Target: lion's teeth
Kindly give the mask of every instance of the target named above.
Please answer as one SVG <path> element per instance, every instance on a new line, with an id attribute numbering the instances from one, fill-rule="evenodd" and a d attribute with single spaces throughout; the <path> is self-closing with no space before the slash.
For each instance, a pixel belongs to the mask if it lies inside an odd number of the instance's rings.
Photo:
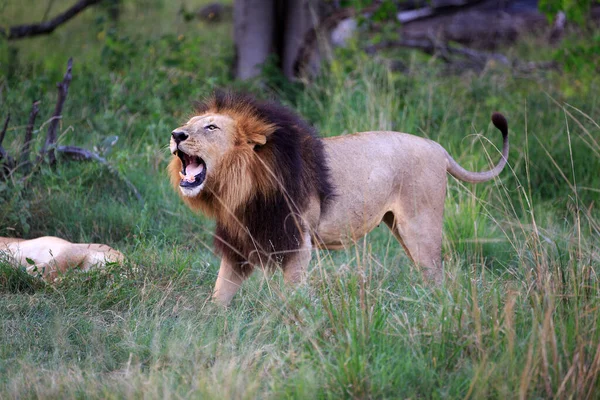
<path id="1" fill-rule="evenodd" d="M 191 183 L 194 182 L 195 182 L 195 176 L 193 175 L 188 176 L 184 174 L 183 174 L 180 170 L 179 175 L 182 181 L 183 180 Z"/>

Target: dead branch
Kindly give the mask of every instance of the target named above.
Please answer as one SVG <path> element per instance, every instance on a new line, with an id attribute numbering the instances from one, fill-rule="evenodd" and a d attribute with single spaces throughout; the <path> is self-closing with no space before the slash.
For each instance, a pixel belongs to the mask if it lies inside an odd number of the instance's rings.
<path id="1" fill-rule="evenodd" d="M 9 157 L 2 145 L 8 126 L 11 117 L 9 112 L 6 118 L 3 127 L 2 131 L 0 133 L 0 161 L 9 159 Z"/>
<path id="2" fill-rule="evenodd" d="M 142 205 L 143 203 L 143 198 L 133 183 L 124 176 L 105 159 L 96 153 L 79 147 L 71 146 L 56 146 L 58 122 L 61 118 L 63 106 L 67 96 L 69 85 L 72 79 L 72 57 L 67 62 L 67 69 L 62 81 L 57 83 L 58 97 L 54 113 L 49 125 L 45 142 L 39 156 L 38 162 L 43 162 L 45 154 L 48 154 L 48 162 L 53 165 L 56 161 L 56 152 L 60 153 L 64 156 L 76 160 L 89 160 L 98 162 L 107 167 L 108 170 L 118 178 L 122 180 Z M 29 154 L 31 149 L 35 120 L 39 111 L 39 101 L 34 101 L 32 107 L 29 118 L 28 124 L 26 128 L 25 137 L 20 158 L 20 164 L 27 173 L 30 166 Z M 7 153 L 2 146 L 10 119 L 10 113 L 5 120 L 3 128 L 0 132 L 0 162 L 2 162 L 0 172 L 5 173 L 10 172 L 15 166 L 12 159 Z M 31 175 L 23 177 L 23 181 L 27 180 Z"/>
<path id="3" fill-rule="evenodd" d="M 51 33 L 59 26 L 65 23 L 87 8 L 102 1 L 103 0 L 80 0 L 70 8 L 48 21 L 34 24 L 29 24 L 19 25 L 7 28 L 0 28 L 0 34 L 9 40 L 13 40 L 28 37 Z"/>
<path id="4" fill-rule="evenodd" d="M 6 133 L 11 116 L 10 113 L 9 113 L 6 118 L 3 127 L 2 131 L 0 131 L 0 146 L 1 148 Z"/>
<path id="5" fill-rule="evenodd" d="M 50 165 L 55 165 L 56 159 L 54 149 L 57 139 L 57 130 L 59 121 L 62 117 L 62 109 L 68 93 L 69 85 L 72 79 L 72 67 L 73 61 L 71 57 L 67 64 L 67 69 L 62 82 L 57 83 L 58 97 L 54 113 L 50 122 L 48 129 L 45 143 L 40 154 L 43 158 L 47 152 Z"/>
<path id="6" fill-rule="evenodd" d="M 143 204 L 143 198 L 133 183 L 124 176 L 105 159 L 96 153 L 76 146 L 57 146 L 56 151 L 74 160 L 83 161 L 95 161 L 107 167 L 109 171 L 123 181 L 135 196 L 139 202 Z"/>
<path id="7" fill-rule="evenodd" d="M 39 105 L 40 101 L 33 101 L 32 107 L 29 118 L 28 124 L 26 128 L 25 136 L 20 159 L 20 164 L 24 169 L 26 173 L 29 168 L 29 162 L 30 164 L 29 156 L 33 134 L 34 126 L 36 117 L 39 111 Z"/>
<path id="8" fill-rule="evenodd" d="M 7 131 L 8 125 L 11 117 L 9 113 L 6 118 L 3 127 L 1 132 L 0 130 L 0 161 L 2 168 L 0 172 L 4 172 L 7 170 L 12 169 L 13 160 L 12 159 L 5 150 L 2 145 L 4 139 Z"/>

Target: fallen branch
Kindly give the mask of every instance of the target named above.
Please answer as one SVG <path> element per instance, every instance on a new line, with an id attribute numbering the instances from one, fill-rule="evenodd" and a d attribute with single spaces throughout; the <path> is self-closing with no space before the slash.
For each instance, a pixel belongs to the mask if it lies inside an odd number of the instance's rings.
<path id="1" fill-rule="evenodd" d="M 19 25 L 7 28 L 0 28 L 0 35 L 5 37 L 9 40 L 13 40 L 28 37 L 51 33 L 59 26 L 65 23 L 87 8 L 102 1 L 103 0 L 80 0 L 70 8 L 48 21 L 35 24 L 31 24 Z"/>
<path id="2" fill-rule="evenodd" d="M 56 161 L 54 149 L 57 139 L 57 130 L 59 121 L 62 117 L 62 109 L 68 93 L 69 85 L 72 79 L 72 67 L 73 61 L 70 57 L 67 64 L 67 69 L 62 82 L 57 83 L 58 97 L 54 113 L 49 124 L 45 142 L 42 148 L 40 155 L 43 159 L 47 152 L 48 156 L 49 165 L 54 165 Z"/>
<path id="3" fill-rule="evenodd" d="M 39 111 L 39 105 L 40 101 L 33 101 L 32 107 L 29 118 L 28 124 L 26 128 L 25 136 L 20 159 L 20 164 L 24 169 L 27 174 L 30 165 L 30 161 L 29 156 L 33 134 L 34 126 L 36 117 Z"/>
<path id="4" fill-rule="evenodd" d="M 144 204 L 143 198 L 133 183 L 124 176 L 105 159 L 96 153 L 89 150 L 74 146 L 59 146 L 55 149 L 63 155 L 75 160 L 82 161 L 95 161 L 107 167 L 110 172 L 115 175 L 125 183 L 140 203 Z"/>
<path id="5" fill-rule="evenodd" d="M 79 147 L 71 146 L 56 146 L 58 122 L 61 118 L 63 106 L 67 96 L 69 85 L 72 79 L 72 57 L 67 62 L 67 69 L 62 81 L 57 83 L 58 93 L 58 97 L 54 113 L 52 117 L 48 128 L 45 142 L 41 151 L 37 166 L 43 162 L 46 154 L 48 154 L 48 162 L 53 165 L 56 161 L 56 152 L 60 153 L 64 156 L 79 161 L 84 160 L 95 161 L 107 167 L 109 171 L 124 182 L 140 203 L 144 203 L 141 195 L 133 183 L 124 176 L 105 159 L 96 153 Z M 30 166 L 30 153 L 35 122 L 39 109 L 39 101 L 34 101 L 32 107 L 29 118 L 28 124 L 26 128 L 25 137 L 20 158 L 20 166 L 28 173 Z M 15 167 L 11 158 L 7 153 L 2 146 L 10 119 L 10 113 L 6 119 L 3 128 L 0 132 L 0 157 L 1 167 L 0 172 L 8 172 Z M 21 180 L 25 181 L 34 174 L 30 174 Z"/>

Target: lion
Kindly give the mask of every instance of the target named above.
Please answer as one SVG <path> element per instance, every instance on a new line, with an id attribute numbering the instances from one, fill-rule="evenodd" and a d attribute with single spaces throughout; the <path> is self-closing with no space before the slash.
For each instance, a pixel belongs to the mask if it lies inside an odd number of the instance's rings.
<path id="1" fill-rule="evenodd" d="M 355 242 L 384 221 L 426 280 L 438 285 L 443 279 L 441 256 L 443 215 L 448 173 L 460 180 L 475 183 L 488 181 L 499 175 L 507 162 L 509 151 L 507 120 L 499 113 L 492 114 L 492 122 L 503 135 L 501 160 L 490 171 L 472 172 L 460 166 L 441 145 L 431 140 L 404 133 L 388 131 L 372 131 L 321 139 L 310 125 L 292 111 L 273 102 L 259 101 L 248 95 L 225 92 L 217 92 L 196 106 L 194 116 L 171 133 L 170 150 L 173 155 L 168 168 L 171 183 L 187 205 L 215 220 L 214 247 L 222 259 L 212 297 L 216 303 L 227 305 L 245 280 L 257 266 L 271 270 L 273 266 L 281 266 L 286 284 L 293 285 L 301 281 L 310 262 L 312 248 L 341 249 Z"/>
<path id="2" fill-rule="evenodd" d="M 59 273 L 63 273 L 72 268 L 79 268 L 84 271 L 88 271 L 94 268 L 102 268 L 108 263 L 122 263 L 125 258 L 121 252 L 103 244 L 74 243 L 55 237 L 47 236 L 28 240 L 13 238 L 0 237 L 0 256 L 16 266 L 26 266 L 26 271 L 33 275 L 40 275 L 47 281 L 52 282 L 57 278 Z"/>

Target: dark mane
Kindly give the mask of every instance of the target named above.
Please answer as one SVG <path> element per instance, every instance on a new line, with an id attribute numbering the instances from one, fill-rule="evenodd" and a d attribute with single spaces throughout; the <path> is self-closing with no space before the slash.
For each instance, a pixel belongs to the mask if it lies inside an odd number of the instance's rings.
<path id="1" fill-rule="evenodd" d="M 210 99 L 195 106 L 198 113 L 214 112 L 231 115 L 239 124 L 248 119 L 253 120 L 253 126 L 257 126 L 255 121 L 274 127 L 274 131 L 268 136 L 265 145 L 255 147 L 254 152 L 262 162 L 255 163 L 253 168 L 260 169 L 257 174 L 276 174 L 277 188 L 270 194 L 266 195 L 258 191 L 234 211 L 235 217 L 244 225 L 234 228 L 217 217 L 217 226 L 215 234 L 215 245 L 217 252 L 233 261 L 241 262 L 248 261 L 254 264 L 263 263 L 269 258 L 281 261 L 291 252 L 298 250 L 302 242 L 302 236 L 299 228 L 300 216 L 307 208 L 311 197 L 318 196 L 321 202 L 321 213 L 326 208 L 328 200 L 333 195 L 323 144 L 316 132 L 308 123 L 292 111 L 274 102 L 260 101 L 248 95 L 228 92 L 216 92 Z"/>

